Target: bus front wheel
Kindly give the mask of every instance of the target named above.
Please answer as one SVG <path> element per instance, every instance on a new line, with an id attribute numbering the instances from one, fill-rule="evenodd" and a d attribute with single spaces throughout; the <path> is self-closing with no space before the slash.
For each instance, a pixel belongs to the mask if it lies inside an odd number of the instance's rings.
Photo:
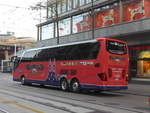
<path id="1" fill-rule="evenodd" d="M 61 88 L 63 91 L 67 91 L 69 86 L 68 87 L 68 83 L 66 79 L 62 79 L 61 82 Z"/>
<path id="2" fill-rule="evenodd" d="M 23 77 L 25 76 L 21 77 L 21 85 L 25 85 L 25 77 Z"/>

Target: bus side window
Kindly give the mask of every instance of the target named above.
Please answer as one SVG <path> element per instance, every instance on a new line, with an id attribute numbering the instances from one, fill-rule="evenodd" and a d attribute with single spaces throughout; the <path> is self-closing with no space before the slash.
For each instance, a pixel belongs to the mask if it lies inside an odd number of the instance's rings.
<path id="1" fill-rule="evenodd" d="M 93 46 L 91 49 L 91 53 L 92 57 L 90 57 L 96 59 L 98 55 L 100 48 L 100 43 L 97 43 L 94 45 Z"/>
<path id="2" fill-rule="evenodd" d="M 28 64 L 26 64 L 26 68 L 27 70 L 31 70 L 33 68 Z"/>
<path id="3" fill-rule="evenodd" d="M 48 61 L 49 59 L 52 55 L 51 56 L 52 52 L 52 49 L 48 48 L 49 49 L 42 49 L 37 51 L 36 58 L 35 57 L 36 61 Z"/>
<path id="4" fill-rule="evenodd" d="M 42 71 L 44 70 L 44 67 L 41 63 L 38 68 L 41 72 Z"/>
<path id="5" fill-rule="evenodd" d="M 78 53 L 79 53 L 78 49 L 78 45 L 71 45 L 69 50 L 68 48 L 68 56 L 70 59 L 68 60 L 75 60 L 79 59 Z"/>
<path id="6" fill-rule="evenodd" d="M 22 60 L 29 61 L 33 60 L 34 56 L 36 55 L 36 51 L 28 51 L 26 52 L 25 52 L 22 58 Z"/>
<path id="7" fill-rule="evenodd" d="M 35 64 L 33 64 L 32 67 L 33 70 L 34 68 L 37 69 L 37 65 Z"/>

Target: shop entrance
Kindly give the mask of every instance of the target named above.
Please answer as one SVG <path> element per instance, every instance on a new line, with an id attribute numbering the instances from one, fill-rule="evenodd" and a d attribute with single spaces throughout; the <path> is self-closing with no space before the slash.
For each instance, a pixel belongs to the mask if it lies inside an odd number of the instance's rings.
<path id="1" fill-rule="evenodd" d="M 138 56 L 137 67 L 137 74 L 141 77 L 146 77 L 150 78 L 150 51 L 143 51 L 141 52 L 140 52 Z"/>

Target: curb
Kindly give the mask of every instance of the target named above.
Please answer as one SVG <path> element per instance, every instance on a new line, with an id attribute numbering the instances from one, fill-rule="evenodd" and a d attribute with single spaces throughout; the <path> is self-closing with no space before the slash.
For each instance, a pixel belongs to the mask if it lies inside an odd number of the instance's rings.
<path id="1" fill-rule="evenodd" d="M 132 78 L 129 82 L 129 84 L 139 84 L 146 85 L 150 85 L 150 79 L 144 79 L 136 78 Z"/>

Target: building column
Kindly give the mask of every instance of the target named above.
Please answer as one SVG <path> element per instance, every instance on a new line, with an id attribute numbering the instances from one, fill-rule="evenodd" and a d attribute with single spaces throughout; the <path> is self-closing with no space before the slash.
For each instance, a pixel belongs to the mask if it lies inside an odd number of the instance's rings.
<path id="1" fill-rule="evenodd" d="M 71 20 L 69 21 L 71 21 L 70 28 L 70 34 L 73 34 L 73 16 L 71 16 Z"/>
<path id="2" fill-rule="evenodd" d="M 9 57 L 8 50 L 5 50 L 5 52 L 4 50 L 5 60 L 9 60 Z"/>
<path id="3" fill-rule="evenodd" d="M 37 26 L 37 39 L 39 42 L 40 39 L 40 37 L 39 32 L 40 34 L 39 30 L 39 26 Z"/>

